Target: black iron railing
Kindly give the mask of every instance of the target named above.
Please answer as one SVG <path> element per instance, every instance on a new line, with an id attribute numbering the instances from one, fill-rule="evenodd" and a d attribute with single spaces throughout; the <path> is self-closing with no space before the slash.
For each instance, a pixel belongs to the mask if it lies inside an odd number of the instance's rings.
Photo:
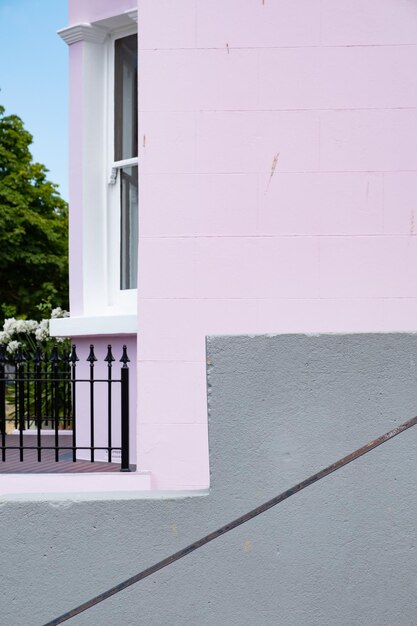
<path id="1" fill-rule="evenodd" d="M 104 451 L 109 463 L 114 462 L 114 457 L 120 456 L 121 471 L 129 471 L 129 359 L 125 345 L 120 360 L 120 378 L 113 378 L 113 364 L 115 360 L 110 344 L 104 359 L 106 374 L 102 379 L 96 376 L 96 356 L 92 344 L 86 360 L 89 364 L 89 377 L 79 378 L 77 364 L 79 360 L 75 345 L 70 349 L 55 345 L 49 353 L 38 346 L 33 352 L 18 348 L 14 355 L 9 355 L 4 345 L 0 347 L 0 403 L 1 461 L 6 463 L 12 450 L 17 451 L 19 462 L 24 463 L 28 456 L 35 454 L 38 463 L 51 458 L 58 462 L 64 459 L 76 463 L 80 456 L 76 452 L 86 451 L 90 461 L 95 463 L 98 451 Z M 78 393 L 80 385 L 87 386 L 89 400 L 85 402 L 85 392 L 81 403 Z M 115 428 L 119 435 L 120 445 L 113 444 Z M 96 443 L 97 428 L 100 427 L 100 446 Z M 96 400 L 100 393 L 100 411 L 96 411 Z M 78 429 L 82 426 L 82 439 L 78 442 Z M 119 398 L 116 415 L 114 403 Z M 103 443 L 103 432 L 107 440 Z M 114 388 L 119 387 L 115 396 Z M 63 439 L 62 433 L 69 435 Z"/>

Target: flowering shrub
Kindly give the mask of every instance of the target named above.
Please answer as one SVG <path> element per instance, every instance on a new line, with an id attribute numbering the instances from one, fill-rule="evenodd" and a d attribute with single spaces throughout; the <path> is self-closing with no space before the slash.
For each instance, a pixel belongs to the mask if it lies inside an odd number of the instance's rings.
<path id="1" fill-rule="evenodd" d="M 4 348 L 6 348 L 7 362 L 3 362 L 3 383 L 5 387 L 6 410 L 8 417 L 14 424 L 16 428 L 20 427 L 35 428 L 39 422 L 41 428 L 57 423 L 59 428 L 70 428 L 72 417 L 70 383 L 70 365 L 65 355 L 70 356 L 70 341 L 65 338 L 51 337 L 49 333 L 49 319 L 44 319 L 39 322 L 32 320 L 20 320 L 13 318 L 7 318 L 4 323 L 0 338 L 4 359 Z M 69 317 L 69 313 L 58 307 L 51 310 L 51 318 Z M 52 349 L 57 342 L 61 343 L 59 372 L 57 368 L 57 351 Z M 24 380 L 24 403 L 20 402 L 18 391 L 21 380 Z M 35 374 L 43 379 L 41 390 L 37 390 Z M 41 355 L 42 366 L 38 360 L 36 368 L 34 358 L 36 352 Z M 19 416 L 19 405 L 23 416 Z M 36 414 L 42 417 L 36 418 Z"/>
<path id="2" fill-rule="evenodd" d="M 52 338 L 49 333 L 49 319 L 44 319 L 39 322 L 32 320 L 17 320 L 13 317 L 5 320 L 3 327 L 3 331 L 0 331 L 0 344 L 6 345 L 7 352 L 11 355 L 15 354 L 20 346 L 26 350 L 34 350 L 38 344 L 42 344 L 43 349 L 48 347 L 48 346 L 57 342 L 64 342 L 65 338 Z M 68 317 L 69 313 L 59 307 L 52 309 L 51 315 L 51 319 Z"/>

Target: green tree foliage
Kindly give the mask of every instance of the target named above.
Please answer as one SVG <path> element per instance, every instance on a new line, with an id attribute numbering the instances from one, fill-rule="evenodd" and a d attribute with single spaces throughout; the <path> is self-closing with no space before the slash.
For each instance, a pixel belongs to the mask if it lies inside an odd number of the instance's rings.
<path id="1" fill-rule="evenodd" d="M 68 307 L 68 204 L 60 197 L 55 184 L 48 181 L 46 175 L 48 170 L 42 165 L 34 162 L 29 148 L 32 142 L 32 136 L 25 129 L 22 121 L 17 115 L 5 115 L 5 109 L 0 104 L 0 316 L 5 317 L 16 316 L 40 319 L 42 314 L 37 305 L 44 301 L 52 302 L 54 306 Z"/>

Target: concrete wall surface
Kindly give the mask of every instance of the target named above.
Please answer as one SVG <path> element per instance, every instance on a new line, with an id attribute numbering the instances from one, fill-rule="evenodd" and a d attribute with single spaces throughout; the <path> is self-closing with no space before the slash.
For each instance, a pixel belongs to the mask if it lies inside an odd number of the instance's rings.
<path id="1" fill-rule="evenodd" d="M 2 541 L 0 623 L 9 626 L 38 626 L 137 572 L 287 488 L 417 413 L 417 334 L 358 335 L 215 337 L 208 340 L 211 471 L 211 493 L 207 496 L 149 500 L 3 502 L 0 519 Z M 417 428 L 402 435 L 252 521 L 148 579 L 68 622 L 72 626 L 313 626 L 411 626 L 416 623 L 417 605 L 416 521 L 417 515 L 416 466 Z"/>

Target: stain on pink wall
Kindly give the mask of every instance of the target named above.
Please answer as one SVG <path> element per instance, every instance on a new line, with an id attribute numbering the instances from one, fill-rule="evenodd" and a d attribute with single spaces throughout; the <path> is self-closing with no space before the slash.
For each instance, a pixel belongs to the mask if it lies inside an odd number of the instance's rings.
<path id="1" fill-rule="evenodd" d="M 207 418 L 205 379 L 205 336 L 211 334 L 417 330 L 417 151 L 417 73 L 417 4 L 398 0 L 298 0 L 140 0 L 139 11 L 140 192 L 138 398 L 139 405 L 138 448 L 142 467 L 153 471 L 154 488 L 196 488 L 208 485 Z"/>

